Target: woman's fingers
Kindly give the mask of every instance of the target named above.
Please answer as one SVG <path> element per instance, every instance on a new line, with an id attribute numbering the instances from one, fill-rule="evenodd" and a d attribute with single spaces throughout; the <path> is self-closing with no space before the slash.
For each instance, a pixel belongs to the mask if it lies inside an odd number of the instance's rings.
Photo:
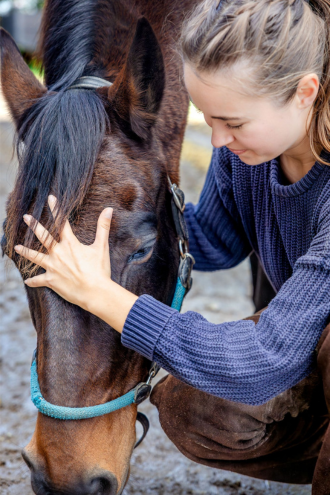
<path id="1" fill-rule="evenodd" d="M 49 195 L 48 198 L 48 204 L 53 216 L 53 218 L 55 218 L 57 213 L 56 209 L 57 199 L 55 196 L 51 195 Z"/>
<path id="2" fill-rule="evenodd" d="M 32 229 L 36 236 L 43 245 L 48 251 L 53 246 L 54 240 L 53 238 L 45 228 L 38 222 L 34 225 L 33 224 L 33 217 L 30 215 L 24 215 L 24 220 L 27 225 Z"/>
<path id="3" fill-rule="evenodd" d="M 96 235 L 94 244 L 104 247 L 108 247 L 111 222 L 113 212 L 113 208 L 105 208 L 101 213 L 98 220 L 97 227 Z"/>
<path id="4" fill-rule="evenodd" d="M 48 256 L 43 253 L 41 253 L 31 249 L 29 249 L 21 245 L 18 245 L 14 247 L 14 248 L 16 252 L 25 258 L 39 266 L 40 266 L 45 269 L 47 269 L 47 260 Z"/>
<path id="5" fill-rule="evenodd" d="M 46 274 L 42 274 L 25 280 L 25 284 L 30 287 L 34 288 L 39 287 L 48 287 L 47 282 Z"/>
<path id="6" fill-rule="evenodd" d="M 68 239 L 74 237 L 75 237 L 71 228 L 70 224 L 68 220 L 66 220 L 63 229 L 61 233 L 61 239 Z M 57 208 L 57 199 L 54 195 L 49 195 L 48 198 L 48 204 L 53 216 L 53 217 L 56 222 Z"/>
<path id="7" fill-rule="evenodd" d="M 70 224 L 68 220 L 66 220 L 61 234 L 61 240 L 65 239 L 67 240 L 71 239 L 76 239 L 76 237 L 73 232 L 71 228 Z"/>

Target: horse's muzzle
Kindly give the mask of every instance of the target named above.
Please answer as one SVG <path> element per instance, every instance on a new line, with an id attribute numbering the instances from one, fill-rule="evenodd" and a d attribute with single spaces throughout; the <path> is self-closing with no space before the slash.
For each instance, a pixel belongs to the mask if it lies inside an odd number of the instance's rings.
<path id="1" fill-rule="evenodd" d="M 58 485 L 55 488 L 46 478 L 42 469 L 39 469 L 33 461 L 29 457 L 26 451 L 22 451 L 22 455 L 24 460 L 30 469 L 31 471 L 31 484 L 34 492 L 39 495 L 116 495 L 118 491 L 118 482 L 114 474 L 101 470 L 98 471 L 94 470 L 89 476 L 85 476 L 85 479 L 78 482 L 74 486 L 68 487 L 69 486 L 62 487 Z"/>
<path id="2" fill-rule="evenodd" d="M 42 473 L 32 474 L 31 481 L 32 487 L 34 492 L 39 495 L 112 495 L 116 495 L 118 488 L 118 482 L 113 474 L 105 472 L 101 472 L 97 475 L 92 477 L 84 482 L 79 482 L 76 486 L 63 488 L 50 486 L 43 478 Z"/>

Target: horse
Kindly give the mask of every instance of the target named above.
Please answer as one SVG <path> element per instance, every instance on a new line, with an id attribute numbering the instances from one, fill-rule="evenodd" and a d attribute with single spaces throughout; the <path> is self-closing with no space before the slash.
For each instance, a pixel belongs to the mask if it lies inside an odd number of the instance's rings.
<path id="1" fill-rule="evenodd" d="M 44 9 L 40 40 L 40 54 L 43 62 L 44 84 L 39 81 L 28 68 L 9 34 L 2 30 L 0 36 L 2 90 L 15 124 L 19 167 L 14 188 L 8 198 L 2 245 L 3 252 L 15 263 L 23 278 L 42 271 L 16 255 L 13 245 L 22 244 L 40 251 L 42 247 L 22 219 L 23 214 L 30 213 L 58 238 L 65 220 L 69 219 L 75 234 L 82 243 L 89 244 L 94 241 L 97 218 L 105 207 L 114 207 L 114 214 L 109 238 L 113 279 L 137 295 L 148 294 L 169 305 L 174 293 L 180 256 L 172 213 L 168 178 L 178 185 L 180 152 L 186 123 L 188 98 L 182 79 L 182 65 L 176 46 L 184 16 L 200 0 L 166 0 L 156 3 L 149 0 L 48 0 Z M 122 346 L 119 334 L 95 316 L 63 300 L 48 288 L 26 288 L 31 317 L 37 333 L 37 360 L 40 388 L 44 398 L 52 404 L 76 408 L 103 404 L 123 395 L 148 376 L 150 361 Z M 63 421 L 38 413 L 34 434 L 22 455 L 31 472 L 31 483 L 35 494 L 110 495 L 122 493 L 128 478 L 130 460 L 135 441 L 136 404 L 105 415 L 80 421 Z M 92 90 L 73 87 L 78 78 L 92 76 L 113 83 Z M 58 199 L 55 223 L 47 206 L 47 197 L 52 192 Z"/>

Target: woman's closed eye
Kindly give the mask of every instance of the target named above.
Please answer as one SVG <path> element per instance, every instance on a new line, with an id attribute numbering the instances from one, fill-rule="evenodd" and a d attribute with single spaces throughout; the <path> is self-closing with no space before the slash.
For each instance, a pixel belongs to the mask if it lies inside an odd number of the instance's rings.
<path id="1" fill-rule="evenodd" d="M 226 124 L 229 129 L 238 129 L 243 128 L 241 127 L 245 124 L 241 124 L 239 125 L 233 126 L 227 123 L 228 124 Z"/>

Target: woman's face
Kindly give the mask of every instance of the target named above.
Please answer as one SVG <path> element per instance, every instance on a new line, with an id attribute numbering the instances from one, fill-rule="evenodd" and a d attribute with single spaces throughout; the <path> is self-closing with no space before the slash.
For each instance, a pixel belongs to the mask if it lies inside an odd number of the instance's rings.
<path id="1" fill-rule="evenodd" d="M 244 93 L 244 83 L 235 80 L 230 71 L 209 73 L 197 73 L 189 64 L 185 64 L 184 71 L 185 83 L 191 99 L 195 106 L 203 112 L 206 123 L 212 128 L 212 145 L 217 148 L 225 146 L 240 157 L 243 162 L 250 165 L 257 165 L 275 158 L 286 152 L 294 154 L 306 146 L 306 131 L 309 112 L 311 105 L 302 98 L 308 94 L 310 98 L 310 92 L 301 92 L 297 90 L 296 96 L 285 106 L 277 105 L 274 100 L 264 97 L 251 97 Z"/>

